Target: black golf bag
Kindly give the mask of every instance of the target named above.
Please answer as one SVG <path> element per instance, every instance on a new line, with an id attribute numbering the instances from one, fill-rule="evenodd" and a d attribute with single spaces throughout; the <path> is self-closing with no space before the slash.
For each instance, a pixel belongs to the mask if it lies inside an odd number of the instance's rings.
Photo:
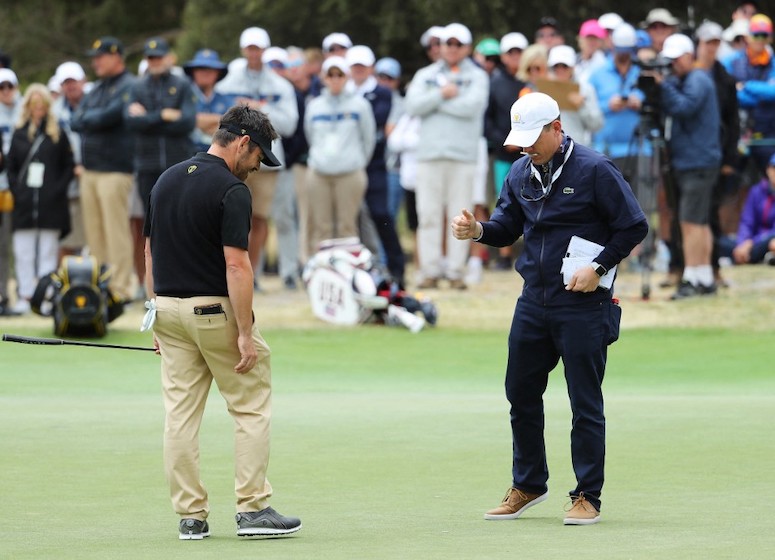
<path id="1" fill-rule="evenodd" d="M 104 264 L 100 266 L 94 257 L 81 257 L 67 256 L 62 259 L 59 269 L 40 280 L 31 301 L 32 310 L 36 313 L 45 316 L 54 316 L 54 332 L 57 336 L 102 337 L 107 333 L 107 325 L 123 313 L 123 304 L 115 299 L 108 288 L 110 272 Z"/>

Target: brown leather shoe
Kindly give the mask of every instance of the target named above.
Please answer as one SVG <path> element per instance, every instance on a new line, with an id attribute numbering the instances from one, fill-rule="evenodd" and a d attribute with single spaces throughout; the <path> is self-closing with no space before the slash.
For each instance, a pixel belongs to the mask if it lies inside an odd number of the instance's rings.
<path id="1" fill-rule="evenodd" d="M 537 494 L 527 493 L 513 487 L 508 490 L 508 491 L 501 504 L 497 507 L 488 511 L 484 515 L 484 519 L 491 520 L 503 520 L 516 519 L 527 509 L 547 499 L 549 493 Z"/>
<path id="2" fill-rule="evenodd" d="M 564 519 L 564 525 L 588 525 L 598 523 L 600 519 L 599 511 L 584 497 L 583 492 L 577 497 L 572 497 L 571 508 L 568 510 Z"/>
<path id="3" fill-rule="evenodd" d="M 450 279 L 449 287 L 452 289 L 459 290 L 463 290 L 467 289 L 467 286 L 463 279 L 455 279 L 451 280 Z"/>

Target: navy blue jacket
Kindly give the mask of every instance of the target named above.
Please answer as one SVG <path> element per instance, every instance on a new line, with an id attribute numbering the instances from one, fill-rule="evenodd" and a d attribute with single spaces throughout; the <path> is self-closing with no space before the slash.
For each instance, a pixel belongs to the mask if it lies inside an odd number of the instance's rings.
<path id="1" fill-rule="evenodd" d="M 560 271 L 570 239 L 575 235 L 604 246 L 604 250 L 595 260 L 609 270 L 626 257 L 648 232 L 647 220 L 632 191 L 620 172 L 607 157 L 584 146 L 575 144 L 572 152 L 546 198 L 539 201 L 529 201 L 524 198 L 538 198 L 542 191 L 532 175 L 530 158 L 524 157 L 515 162 L 506 178 L 500 197 L 489 221 L 483 223 L 482 243 L 499 247 L 512 245 L 520 236 L 524 236 L 524 248 L 517 262 L 517 270 L 524 279 L 523 297 L 545 306 L 573 305 L 600 302 L 612 298 L 612 292 L 601 288 L 591 293 L 572 292 L 565 289 Z M 553 169 L 558 169 L 564 158 L 559 152 L 554 158 Z"/>
<path id="2" fill-rule="evenodd" d="M 82 144 L 82 160 L 84 167 L 88 170 L 103 172 L 116 172 L 131 173 L 133 169 L 134 138 L 128 130 L 123 115 L 124 106 L 130 89 L 135 81 L 134 76 L 125 70 L 120 74 L 97 81 L 91 91 L 86 95 L 73 115 L 70 124 L 72 130 L 80 133 Z"/>

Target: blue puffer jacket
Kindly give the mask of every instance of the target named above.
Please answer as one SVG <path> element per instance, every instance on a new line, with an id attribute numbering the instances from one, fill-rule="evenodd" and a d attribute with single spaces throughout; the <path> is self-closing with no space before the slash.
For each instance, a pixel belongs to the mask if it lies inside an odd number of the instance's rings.
<path id="1" fill-rule="evenodd" d="M 542 188 L 534 182 L 530 159 L 525 156 L 514 163 L 505 181 L 501 195 L 489 221 L 483 223 L 482 243 L 494 246 L 508 246 L 524 235 L 524 249 L 517 262 L 517 270 L 524 279 L 522 296 L 540 305 L 553 306 L 600 302 L 612 298 L 612 291 L 599 289 L 591 293 L 572 292 L 565 289 L 560 271 L 570 239 L 575 235 L 604 246 L 596 261 L 607 269 L 617 265 L 645 236 L 648 230 L 647 220 L 631 189 L 618 170 L 607 157 L 576 143 L 560 174 L 554 182 L 548 196 L 540 201 L 525 200 L 539 196 Z M 557 154 L 553 163 L 553 169 L 558 169 L 563 160 L 563 154 Z"/>
<path id="2" fill-rule="evenodd" d="M 741 51 L 725 61 L 725 67 L 738 83 L 743 83 L 742 89 L 738 89 L 738 101 L 741 107 L 749 110 L 749 115 L 752 121 L 749 125 L 758 137 L 775 138 L 775 60 L 771 54 L 768 63 L 764 65 L 755 65 L 751 64 L 745 51 Z"/>

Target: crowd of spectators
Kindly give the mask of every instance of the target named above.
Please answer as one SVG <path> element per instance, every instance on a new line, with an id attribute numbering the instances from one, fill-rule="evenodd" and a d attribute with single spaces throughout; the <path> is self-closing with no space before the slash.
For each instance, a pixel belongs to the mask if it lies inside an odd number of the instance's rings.
<path id="1" fill-rule="evenodd" d="M 754 0 L 740 0 L 726 23 L 686 21 L 663 8 L 651 9 L 641 22 L 627 22 L 615 13 L 602 14 L 571 31 L 550 16 L 538 20 L 532 42 L 522 32 L 476 37 L 462 22 L 430 27 L 418 40 L 428 63 L 413 76 L 403 74 L 401 61 L 391 57 L 378 58 L 368 45 L 356 45 L 339 29 L 327 35 L 319 47 L 273 47 L 268 30 L 252 26 L 235 35 L 242 56 L 228 63 L 206 45 L 179 67 L 173 48 L 162 36 L 147 39 L 138 73 L 127 68 L 123 43 L 110 35 L 96 40 L 88 52 L 95 80 L 90 81 L 79 62 L 63 61 L 47 85 L 20 82 L 9 55 L 0 55 L 0 131 L 2 138 L 0 190 L 10 190 L 16 205 L 0 207 L 0 314 L 26 313 L 36 281 L 56 267 L 60 255 L 88 252 L 112 268 L 111 290 L 123 302 L 142 297 L 143 263 L 138 254 L 139 228 L 152 185 L 167 167 L 207 148 L 223 112 L 240 102 L 264 111 L 281 137 L 274 149 L 285 165 L 253 173 L 247 181 L 253 197 L 250 259 L 258 277 L 266 264 L 265 248 L 271 227 L 276 230 L 278 271 L 287 289 L 296 289 L 301 269 L 323 240 L 336 237 L 359 237 L 396 281 L 426 289 L 465 289 L 479 280 L 483 268 L 511 269 L 518 246 L 492 254 L 481 246 L 451 241 L 447 221 L 462 208 L 472 207 L 481 220 L 497 202 L 504 177 L 521 152 L 504 146 L 512 103 L 527 92 L 542 91 L 557 99 L 564 134 L 609 156 L 628 180 L 647 211 L 660 216 L 653 243 L 669 249 L 672 261 L 663 284 L 677 287 L 673 299 L 712 294 L 725 283 L 718 263 L 775 263 L 775 67 L 772 22 Z M 398 219 L 403 216 L 414 240 L 411 248 L 400 242 Z M 413 255 L 416 275 L 406 278 L 406 253 Z M 667 164 L 651 174 L 655 156 Z M 16 293 L 8 293 L 12 273 L 16 278 Z"/>

